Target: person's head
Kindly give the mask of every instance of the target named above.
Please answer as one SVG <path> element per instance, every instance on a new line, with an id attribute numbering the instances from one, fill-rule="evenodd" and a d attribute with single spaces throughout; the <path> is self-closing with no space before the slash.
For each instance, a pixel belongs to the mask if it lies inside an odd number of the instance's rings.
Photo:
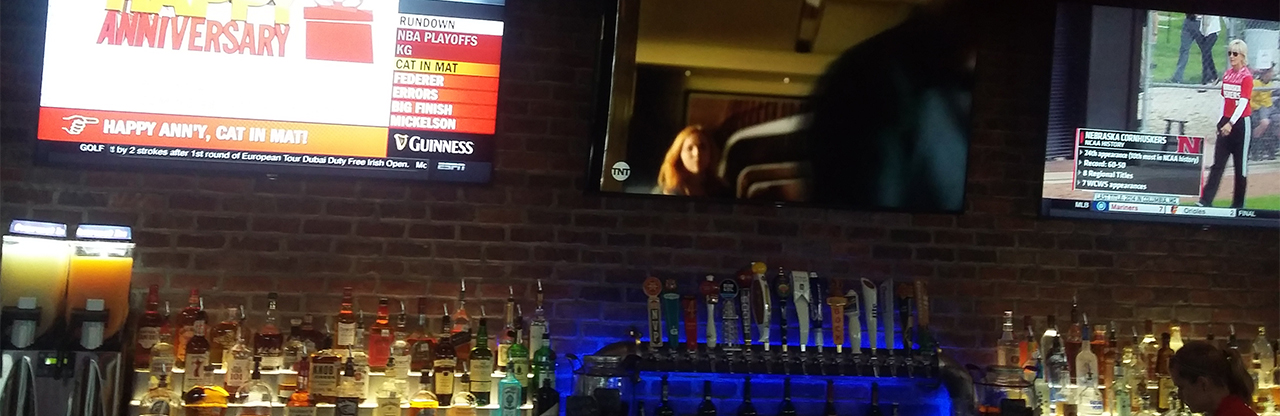
<path id="1" fill-rule="evenodd" d="M 1229 62 L 1232 68 L 1236 68 L 1237 69 L 1243 67 L 1247 61 L 1248 47 L 1244 40 L 1236 39 L 1230 42 L 1228 46 Z"/>
<path id="2" fill-rule="evenodd" d="M 719 149 L 716 145 L 700 126 L 688 126 L 677 134 L 666 154 L 659 175 L 659 185 L 666 193 L 684 193 L 682 192 L 671 192 L 683 190 L 688 184 L 696 179 L 713 175 L 712 170 L 719 157 Z"/>
<path id="3" fill-rule="evenodd" d="M 1259 72 L 1258 79 L 1264 84 L 1270 84 L 1274 79 L 1275 65 L 1273 62 L 1269 67 L 1263 69 Z"/>
<path id="4" fill-rule="evenodd" d="M 1222 399 L 1229 395 L 1237 396 L 1246 403 L 1251 403 L 1254 387 L 1254 383 L 1237 351 L 1229 349 L 1223 350 L 1205 341 L 1195 341 L 1187 343 L 1173 355 L 1169 362 L 1170 371 L 1181 400 L 1195 413 L 1210 413 L 1216 410 Z"/>

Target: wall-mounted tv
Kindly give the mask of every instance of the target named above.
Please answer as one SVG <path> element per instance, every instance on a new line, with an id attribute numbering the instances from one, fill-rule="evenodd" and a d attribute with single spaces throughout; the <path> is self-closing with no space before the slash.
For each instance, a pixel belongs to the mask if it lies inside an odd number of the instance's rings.
<path id="1" fill-rule="evenodd" d="M 49 0 L 37 144 L 39 158 L 52 164 L 156 167 L 160 169 L 216 169 L 273 173 L 310 173 L 465 182 L 488 182 L 491 175 L 502 43 L 504 0 L 403 0 L 390 2 L 363 0 L 181 0 Z"/>
<path id="2" fill-rule="evenodd" d="M 1280 226 L 1280 117 L 1271 95 L 1280 84 L 1274 80 L 1280 49 L 1280 26 L 1273 1 L 1270 12 L 1245 17 L 1191 10 L 1173 11 L 1125 8 L 1063 2 L 1057 7 L 1041 213 L 1049 216 L 1160 221 L 1212 225 Z"/>
<path id="3" fill-rule="evenodd" d="M 587 173 L 589 190 L 609 194 L 624 194 L 916 212 L 958 212 L 963 210 L 973 73 L 977 53 L 973 33 L 982 20 L 977 1 L 910 2 L 854 0 L 816 0 L 744 3 L 733 0 L 616 0 L 617 9 L 606 11 L 592 161 Z"/>

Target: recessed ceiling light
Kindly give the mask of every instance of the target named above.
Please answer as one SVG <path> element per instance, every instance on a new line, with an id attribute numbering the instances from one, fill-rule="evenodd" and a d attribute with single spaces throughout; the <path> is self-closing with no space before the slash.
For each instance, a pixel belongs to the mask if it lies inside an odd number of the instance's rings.
<path id="1" fill-rule="evenodd" d="M 788 77 L 784 77 L 783 79 L 783 83 L 790 83 L 790 78 Z"/>
<path id="2" fill-rule="evenodd" d="M 686 70 L 684 73 L 685 76 L 687 77 L 691 76 L 691 72 L 690 70 Z"/>

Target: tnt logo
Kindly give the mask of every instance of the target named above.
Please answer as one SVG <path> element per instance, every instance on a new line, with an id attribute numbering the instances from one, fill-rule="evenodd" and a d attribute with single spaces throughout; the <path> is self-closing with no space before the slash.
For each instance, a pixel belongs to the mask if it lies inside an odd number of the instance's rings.
<path id="1" fill-rule="evenodd" d="M 372 29 L 373 11 L 360 8 L 364 0 L 345 0 L 335 4 L 333 0 L 315 0 L 317 6 L 304 8 L 304 18 L 306 22 L 306 59 L 364 63 L 372 63 Z"/>
<path id="2" fill-rule="evenodd" d="M 611 171 L 612 176 L 615 180 L 620 182 L 625 180 L 629 177 L 630 173 L 630 167 L 626 162 L 622 161 L 618 161 L 612 166 Z"/>

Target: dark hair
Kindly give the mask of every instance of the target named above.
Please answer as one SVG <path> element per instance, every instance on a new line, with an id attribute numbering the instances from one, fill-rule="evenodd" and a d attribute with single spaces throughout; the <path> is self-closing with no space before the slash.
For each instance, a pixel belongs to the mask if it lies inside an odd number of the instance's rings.
<path id="1" fill-rule="evenodd" d="M 1230 394 L 1238 397 L 1248 404 L 1252 404 L 1255 385 L 1245 366 L 1238 351 L 1231 349 L 1223 350 L 1205 341 L 1193 341 L 1187 343 L 1173 355 L 1169 362 L 1170 367 L 1176 367 L 1178 371 L 1178 377 L 1184 381 L 1193 382 L 1198 378 L 1203 377 L 1214 383 L 1227 387 Z"/>

